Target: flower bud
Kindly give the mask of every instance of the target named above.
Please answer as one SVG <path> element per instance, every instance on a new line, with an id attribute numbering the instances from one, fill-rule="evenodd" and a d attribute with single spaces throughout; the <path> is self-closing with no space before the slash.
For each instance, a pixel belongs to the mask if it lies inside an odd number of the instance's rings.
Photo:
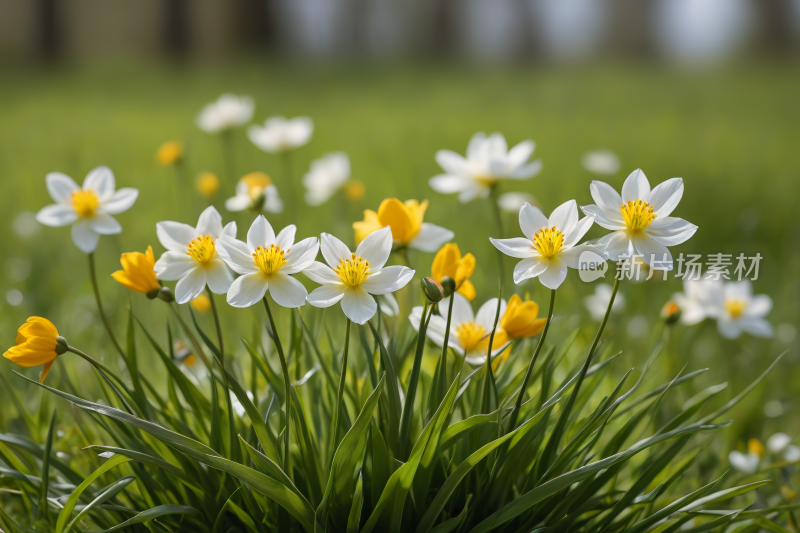
<path id="1" fill-rule="evenodd" d="M 430 277 L 426 277 L 421 280 L 422 291 L 431 303 L 437 303 L 443 299 L 444 295 L 444 291 L 441 285 L 432 278 Z"/>
<path id="2" fill-rule="evenodd" d="M 67 352 L 69 348 L 69 345 L 66 338 L 62 336 L 56 336 L 56 345 L 55 349 L 57 356 Z"/>
<path id="3" fill-rule="evenodd" d="M 680 318 L 682 313 L 680 307 L 673 301 L 668 301 L 662 308 L 660 315 L 667 325 L 672 325 L 676 323 Z"/>
<path id="4" fill-rule="evenodd" d="M 441 282 L 441 286 L 443 289 L 443 297 L 450 297 L 456 289 L 456 283 L 454 279 L 448 276 L 444 276 Z"/>
<path id="5" fill-rule="evenodd" d="M 156 296 L 160 299 L 168 303 L 174 302 L 174 297 L 169 287 L 163 286 L 158 292 Z M 148 297 L 150 297 L 149 295 L 148 293 Z"/>

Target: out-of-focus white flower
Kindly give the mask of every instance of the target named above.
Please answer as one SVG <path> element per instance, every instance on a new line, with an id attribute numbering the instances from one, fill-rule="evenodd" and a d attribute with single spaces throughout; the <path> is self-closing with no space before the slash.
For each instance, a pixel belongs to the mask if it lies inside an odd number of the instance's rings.
<path id="1" fill-rule="evenodd" d="M 312 162 L 309 171 L 303 176 L 303 185 L 306 189 L 305 202 L 312 206 L 317 206 L 323 204 L 339 190 L 350 179 L 351 169 L 349 157 L 343 152 L 334 152 L 326 155 Z"/>
<path id="2" fill-rule="evenodd" d="M 58 172 L 49 173 L 46 177 L 46 183 L 49 194 L 56 203 L 42 208 L 35 217 L 44 226 L 59 227 L 72 224 L 71 235 L 76 246 L 85 253 L 92 253 L 96 248 L 100 235 L 120 234 L 123 228 L 112 215 L 126 211 L 135 203 L 139 193 L 138 189 L 126 187 L 116 190 L 114 174 L 107 166 L 99 166 L 89 172 L 81 187 L 71 178 L 65 174 Z"/>
<path id="3" fill-rule="evenodd" d="M 667 247 L 681 244 L 689 239 L 697 230 L 696 226 L 682 219 L 669 216 L 679 203 L 684 190 L 683 180 L 679 178 L 668 179 L 651 190 L 649 182 L 641 170 L 637 169 L 629 175 L 623 185 L 621 197 L 608 183 L 593 181 L 590 188 L 592 196 L 596 203 L 582 208 L 587 215 L 594 216 L 597 224 L 613 232 L 598 240 L 598 245 L 604 246 L 610 259 L 615 261 L 638 254 L 655 270 L 672 270 L 672 256 Z"/>
<path id="4" fill-rule="evenodd" d="M 470 140 L 465 157 L 451 150 L 439 150 L 436 154 L 436 160 L 445 173 L 435 176 L 429 180 L 430 187 L 436 191 L 444 194 L 459 193 L 459 202 L 466 203 L 476 198 L 487 198 L 493 186 L 503 179 L 527 180 L 540 172 L 542 165 L 540 160 L 528 162 L 535 149 L 535 143 L 530 140 L 523 141 L 509 150 L 504 136 L 500 133 L 494 133 L 488 137 L 484 132 L 477 132 Z"/>
<path id="5" fill-rule="evenodd" d="M 595 150 L 585 153 L 582 159 L 582 164 L 587 171 L 598 174 L 612 175 L 618 172 L 620 165 L 618 157 L 612 152 L 608 150 Z"/>
<path id="6" fill-rule="evenodd" d="M 393 294 L 387 292 L 387 294 L 379 296 L 378 301 L 381 311 L 385 316 L 392 317 L 399 315 L 400 311 L 399 305 Z"/>
<path id="7" fill-rule="evenodd" d="M 645 315 L 639 314 L 631 318 L 627 326 L 627 333 L 632 338 L 640 339 L 645 338 L 650 330 L 649 327 L 649 323 Z M 618 298 L 623 295 L 618 294 L 616 298 Z M 615 304 L 612 308 L 616 307 L 616 299 Z M 602 318 L 596 320 L 600 321 Z"/>
<path id="8" fill-rule="evenodd" d="M 8 304 L 14 307 L 19 306 L 23 301 L 23 296 L 22 292 L 16 289 L 10 289 L 6 294 L 6 300 Z"/>
<path id="9" fill-rule="evenodd" d="M 188 302 L 200 295 L 207 285 L 214 294 L 226 294 L 234 280 L 230 270 L 216 250 L 216 241 L 225 234 L 235 239 L 237 231 L 236 222 L 230 222 L 223 229 L 221 216 L 213 206 L 209 206 L 201 213 L 196 227 L 173 221 L 159 222 L 156 226 L 158 239 L 167 250 L 155 264 L 154 269 L 159 279 L 166 280 L 178 280 L 175 292 L 176 301 L 180 304 Z"/>
<path id="10" fill-rule="evenodd" d="M 557 289 L 566 278 L 568 268 L 579 268 L 579 257 L 583 251 L 596 249 L 585 244 L 576 246 L 578 242 L 591 227 L 594 217 L 589 215 L 580 220 L 576 202 L 571 200 L 554 209 L 549 219 L 545 217 L 541 210 L 526 203 L 520 208 L 519 215 L 520 227 L 525 237 L 506 239 L 490 239 L 493 245 L 504 254 L 522 259 L 516 266 L 513 273 L 515 283 L 537 276 L 542 284 L 551 289 Z"/>
<path id="11" fill-rule="evenodd" d="M 795 339 L 797 335 L 797 329 L 790 324 L 786 323 L 782 323 L 777 326 L 776 331 L 776 335 L 779 341 L 785 344 L 791 344 Z"/>
<path id="12" fill-rule="evenodd" d="M 461 355 L 466 357 L 466 362 L 475 365 L 484 364 L 487 355 L 490 335 L 493 328 L 499 299 L 493 298 L 484 303 L 475 315 L 469 301 L 459 293 L 454 293 L 453 314 L 451 320 L 448 346 L 454 349 Z M 449 307 L 449 298 L 445 298 L 439 304 L 439 309 L 443 316 L 431 316 L 427 330 L 427 337 L 439 346 L 443 346 L 447 325 L 447 314 Z M 498 330 L 492 346 L 493 355 L 499 352 L 510 342 L 507 335 L 503 333 L 498 323 Z M 424 307 L 418 306 L 412 309 L 409 320 L 417 332 Z M 501 299 L 499 302 L 501 318 L 505 312 L 506 301 Z"/>
<path id="13" fill-rule="evenodd" d="M 196 123 L 199 128 L 209 133 L 214 133 L 234 128 L 248 123 L 252 118 L 254 110 L 254 103 L 251 97 L 243 96 L 237 96 L 233 94 L 227 93 L 220 96 L 217 101 L 207 104 L 196 118 Z"/>
<path id="14" fill-rule="evenodd" d="M 248 136 L 255 146 L 266 152 L 273 153 L 282 152 L 298 148 L 308 143 L 313 133 L 313 121 L 308 117 L 297 117 L 290 120 L 280 116 L 275 116 L 266 120 L 263 126 L 253 125 L 248 130 Z"/>
<path id="15" fill-rule="evenodd" d="M 35 213 L 28 211 L 23 211 L 15 217 L 12 224 L 12 228 L 15 234 L 22 239 L 27 239 L 37 234 L 41 228 L 40 224 L 37 222 Z"/>
<path id="16" fill-rule="evenodd" d="M 217 251 L 230 268 L 240 275 L 231 285 L 227 294 L 227 302 L 234 307 L 248 307 L 260 302 L 268 290 L 274 301 L 283 307 L 294 308 L 304 306 L 308 293 L 304 286 L 292 276 L 308 267 L 314 260 L 320 248 L 316 237 L 311 237 L 295 243 L 296 226 L 292 225 L 287 226 L 276 236 L 272 227 L 263 215 L 259 215 L 249 229 L 246 243 L 224 234 L 217 242 Z"/>
<path id="17" fill-rule="evenodd" d="M 772 418 L 776 418 L 784 414 L 784 409 L 783 405 L 780 400 L 769 400 L 764 406 L 764 413 L 766 417 Z"/>
<path id="18" fill-rule="evenodd" d="M 611 285 L 604 283 L 600 283 L 596 285 L 594 294 L 586 297 L 584 303 L 587 309 L 594 320 L 599 322 L 603 319 L 609 303 L 613 290 Z M 618 292 L 612 305 L 612 312 L 618 312 L 624 307 L 625 301 L 624 295 Z"/>
<path id="19" fill-rule="evenodd" d="M 246 175 L 240 179 L 236 186 L 234 197 L 228 198 L 225 202 L 225 206 L 228 211 L 235 212 L 242 211 L 247 209 L 262 210 L 273 213 L 280 213 L 283 209 L 283 203 L 278 192 L 278 189 L 267 174 L 263 172 L 253 172 Z"/>
<path id="20" fill-rule="evenodd" d="M 303 271 L 310 279 L 322 285 L 308 295 L 307 300 L 311 305 L 322 308 L 329 307 L 340 301 L 343 312 L 349 319 L 358 324 L 365 324 L 377 311 L 377 303 L 372 295 L 385 295 L 401 289 L 412 279 L 415 271 L 403 266 L 384 266 L 389 257 L 392 247 L 392 234 L 389 226 L 369 234 L 358 246 L 354 254 L 340 239 L 326 233 L 321 234 L 321 251 L 327 265 L 316 261 Z"/>
<path id="21" fill-rule="evenodd" d="M 686 325 L 695 325 L 716 314 L 717 304 L 723 289 L 723 283 L 710 279 L 707 275 L 698 280 L 683 280 L 683 293 L 675 293 L 672 298 L 681 310 L 680 321 Z"/>
<path id="22" fill-rule="evenodd" d="M 753 336 L 769 338 L 774 335 L 773 327 L 764 317 L 771 311 L 773 304 L 772 299 L 767 295 L 753 295 L 752 283 L 747 279 L 740 281 L 725 282 L 723 289 L 716 295 L 716 299 L 713 305 L 713 314 L 717 319 L 718 332 L 724 337 L 731 339 L 738 338 L 743 331 Z"/>
<path id="23" fill-rule="evenodd" d="M 783 458 L 786 462 L 793 463 L 800 461 L 800 447 L 791 443 L 789 446 L 787 446 L 783 453 Z"/>
<path id="24" fill-rule="evenodd" d="M 533 196 L 524 192 L 509 192 L 501 195 L 498 199 L 498 204 L 501 210 L 512 213 L 518 213 L 521 207 L 526 203 L 532 204 L 536 203 Z"/>
<path id="25" fill-rule="evenodd" d="M 731 465 L 734 469 L 741 473 L 749 475 L 756 473 L 758 470 L 760 459 L 759 455 L 753 452 L 746 454 L 735 450 L 730 452 L 728 457 Z"/>
<path id="26" fill-rule="evenodd" d="M 772 435 L 767 441 L 766 446 L 769 451 L 776 454 L 783 452 L 786 448 L 791 442 L 791 437 L 784 433 L 779 432 Z"/>

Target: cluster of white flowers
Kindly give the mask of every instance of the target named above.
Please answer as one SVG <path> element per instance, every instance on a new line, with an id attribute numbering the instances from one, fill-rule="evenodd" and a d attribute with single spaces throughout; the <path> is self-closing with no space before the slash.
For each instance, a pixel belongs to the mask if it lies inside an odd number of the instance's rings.
<path id="1" fill-rule="evenodd" d="M 780 432 L 774 434 L 767 440 L 766 448 L 756 439 L 751 439 L 748 443 L 748 453 L 743 453 L 735 449 L 729 453 L 728 458 L 731 465 L 735 470 L 743 474 L 750 475 L 754 474 L 758 471 L 762 461 L 768 452 L 773 455 L 773 458 L 776 462 L 793 463 L 800 461 L 800 447 L 792 443 L 791 437 L 784 433 Z"/>

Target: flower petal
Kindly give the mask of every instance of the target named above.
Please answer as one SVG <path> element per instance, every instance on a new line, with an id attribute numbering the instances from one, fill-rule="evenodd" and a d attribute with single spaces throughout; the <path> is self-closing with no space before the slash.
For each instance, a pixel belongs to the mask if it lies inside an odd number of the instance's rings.
<path id="1" fill-rule="evenodd" d="M 524 180 L 532 178 L 541 172 L 543 165 L 542 160 L 538 159 L 527 164 L 520 166 L 511 172 L 507 177 L 511 179 Z"/>
<path id="2" fill-rule="evenodd" d="M 624 230 L 626 227 L 621 217 L 620 216 L 618 221 L 616 218 L 608 218 L 606 215 L 608 211 L 593 204 L 581 207 L 581 210 L 588 216 L 594 217 L 594 222 L 605 229 L 612 230 L 610 231 Z"/>
<path id="3" fill-rule="evenodd" d="M 237 195 L 227 199 L 224 204 L 227 211 L 234 212 L 239 212 L 248 209 L 252 206 L 252 200 L 248 194 L 242 195 Z"/>
<path id="4" fill-rule="evenodd" d="M 524 140 L 516 145 L 507 152 L 506 159 L 507 163 L 510 168 L 517 168 L 526 163 L 535 150 L 535 143 L 531 140 Z"/>
<path id="5" fill-rule="evenodd" d="M 592 197 L 597 205 L 602 211 L 605 217 L 609 220 L 624 225 L 624 221 L 620 209 L 623 203 L 622 198 L 616 190 L 607 183 L 599 181 L 593 181 L 590 187 Z"/>
<path id="6" fill-rule="evenodd" d="M 548 260 L 538 257 L 530 257 L 518 262 L 513 271 L 513 278 L 515 283 L 519 283 L 527 279 L 539 276 L 541 274 L 546 270 L 549 263 Z"/>
<path id="7" fill-rule="evenodd" d="M 308 267 L 303 270 L 303 274 L 313 281 L 324 285 L 341 284 L 341 279 L 337 273 L 327 265 L 317 261 L 313 261 Z"/>
<path id="8" fill-rule="evenodd" d="M 154 270 L 159 279 L 168 281 L 180 279 L 189 271 L 198 266 L 197 262 L 192 258 L 183 252 L 167 251 L 156 262 L 154 266 Z"/>
<path id="9" fill-rule="evenodd" d="M 294 274 L 302 271 L 306 269 L 314 262 L 319 250 L 319 245 L 316 237 L 309 237 L 297 243 L 293 244 L 289 252 L 285 257 L 287 263 L 280 271 L 286 274 Z"/>
<path id="10" fill-rule="evenodd" d="M 545 287 L 552 289 L 557 289 L 563 282 L 566 278 L 568 269 L 567 264 L 557 257 L 550 259 L 547 269 L 538 276 L 538 278 Z"/>
<path id="11" fill-rule="evenodd" d="M 323 257 L 328 264 L 330 266 L 335 268 L 339 263 L 340 260 L 346 260 L 351 258 L 352 254 L 349 249 L 341 240 L 330 234 L 326 233 L 322 233 L 321 236 L 321 246 L 320 246 Z"/>
<path id="12" fill-rule="evenodd" d="M 639 200 L 648 201 L 651 190 L 649 182 L 641 169 L 635 169 L 626 179 L 622 188 L 622 197 L 623 203 Z"/>
<path id="13" fill-rule="evenodd" d="M 116 219 L 109 214 L 103 213 L 99 213 L 88 219 L 87 219 L 90 226 L 93 231 L 100 235 L 110 235 L 122 233 L 122 227 Z"/>
<path id="14" fill-rule="evenodd" d="M 236 239 L 237 233 L 237 224 L 235 221 L 231 221 L 223 227 L 221 236 L 228 236 Z"/>
<path id="15" fill-rule="evenodd" d="M 329 307 L 337 303 L 343 298 L 346 288 L 345 284 L 339 283 L 320 286 L 310 293 L 307 298 L 308 303 L 316 307 L 323 308 Z"/>
<path id="16" fill-rule="evenodd" d="M 387 226 L 371 233 L 358 245 L 355 254 L 370 264 L 370 270 L 375 271 L 380 270 L 385 264 L 391 252 L 393 239 L 391 228 Z"/>
<path id="17" fill-rule="evenodd" d="M 249 307 L 259 302 L 264 296 L 267 290 L 269 284 L 263 273 L 259 271 L 241 276 L 234 280 L 227 292 L 227 300 L 228 304 L 234 307 L 241 308 Z"/>
<path id="18" fill-rule="evenodd" d="M 263 209 L 268 212 L 273 213 L 282 213 L 284 205 L 277 188 L 274 184 L 269 184 L 264 191 L 264 196 Z"/>
<path id="19" fill-rule="evenodd" d="M 41 209 L 36 215 L 36 220 L 41 224 L 52 227 L 60 227 L 68 225 L 76 221 L 79 217 L 70 203 L 70 205 L 58 204 L 51 204 Z"/>
<path id="20" fill-rule="evenodd" d="M 511 257 L 520 258 L 525 258 L 534 257 L 539 255 L 533 245 L 532 241 L 526 238 L 518 237 L 519 238 L 505 239 L 496 239 L 490 238 L 490 242 L 499 250 L 503 253 Z"/>
<path id="21" fill-rule="evenodd" d="M 206 281 L 211 291 L 216 294 L 225 294 L 230 287 L 234 279 L 233 274 L 222 259 L 217 258 L 212 260 L 204 267 L 206 271 Z"/>
<path id="22" fill-rule="evenodd" d="M 126 211 L 132 207 L 138 198 L 139 190 L 135 188 L 128 187 L 117 190 L 109 200 L 101 205 L 98 212 L 112 214 L 118 214 Z"/>
<path id="23" fill-rule="evenodd" d="M 475 321 L 475 315 L 470 302 L 462 294 L 456 293 L 451 297 L 454 297 L 451 324 L 451 328 L 455 329 L 464 323 Z M 449 297 L 444 299 L 440 302 L 439 307 L 442 317 L 447 318 L 449 310 L 450 301 Z"/>
<path id="24" fill-rule="evenodd" d="M 198 235 L 195 229 L 187 224 L 173 221 L 164 221 L 156 224 L 156 230 L 157 236 L 160 242 L 167 250 L 181 252 L 187 251 L 188 244 Z"/>
<path id="25" fill-rule="evenodd" d="M 444 194 L 458 193 L 466 190 L 472 187 L 473 183 L 472 179 L 461 175 L 445 174 L 440 174 L 429 179 L 429 186 L 435 191 Z"/>
<path id="26" fill-rule="evenodd" d="M 342 310 L 347 317 L 354 322 L 361 325 L 373 317 L 377 310 L 377 304 L 374 298 L 366 291 L 359 287 L 348 287 L 341 300 Z"/>
<path id="27" fill-rule="evenodd" d="M 743 317 L 737 321 L 739 326 L 745 332 L 757 337 L 770 338 L 774 336 L 774 330 L 770 322 L 762 318 Z"/>
<path id="28" fill-rule="evenodd" d="M 682 178 L 673 178 L 663 182 L 651 190 L 648 201 L 654 209 L 654 212 L 658 218 L 669 216 L 679 203 L 682 197 L 684 190 L 684 184 Z"/>
<path id="29" fill-rule="evenodd" d="M 206 284 L 206 269 L 198 266 L 181 278 L 176 285 L 175 294 L 177 304 L 184 304 L 198 297 L 204 291 Z"/>
<path id="30" fill-rule="evenodd" d="M 76 182 L 72 178 L 61 172 L 52 172 L 47 174 L 46 179 L 46 184 L 47 190 L 51 197 L 56 203 L 68 205 L 72 206 L 71 198 L 72 194 L 80 189 Z"/>
<path id="31" fill-rule="evenodd" d="M 575 227 L 577 225 L 579 217 L 576 200 L 569 200 L 556 208 L 552 213 L 548 220 L 548 227 L 554 226 L 560 230 L 564 235 L 568 235 Z"/>
<path id="32" fill-rule="evenodd" d="M 618 261 L 624 257 L 632 255 L 635 251 L 631 240 L 625 231 L 616 231 L 599 239 L 596 243 L 597 249 L 604 250 L 609 260 Z"/>
<path id="33" fill-rule="evenodd" d="M 735 339 L 739 337 L 742 331 L 739 326 L 739 321 L 730 319 L 731 318 L 720 317 L 717 321 L 717 329 L 721 336 L 728 339 Z"/>
<path id="34" fill-rule="evenodd" d="M 283 307 L 290 308 L 295 308 L 303 306 L 305 304 L 308 293 L 305 287 L 297 280 L 291 276 L 279 271 L 271 276 L 269 280 L 269 291 L 274 301 Z"/>
<path id="35" fill-rule="evenodd" d="M 407 267 L 398 265 L 386 267 L 370 275 L 365 282 L 361 284 L 361 288 L 372 294 L 379 295 L 395 292 L 409 283 L 414 275 L 415 271 Z"/>
<path id="36" fill-rule="evenodd" d="M 222 233 L 222 218 L 220 214 L 214 206 L 209 206 L 203 211 L 199 217 L 196 229 L 198 235 L 208 235 L 214 239 L 218 238 Z"/>
<path id="37" fill-rule="evenodd" d="M 216 242 L 215 246 L 219 255 L 226 264 L 235 272 L 241 275 L 253 273 L 258 271 L 253 258 L 251 248 L 243 242 L 227 236 L 222 236 Z"/>
<path id="38" fill-rule="evenodd" d="M 519 221 L 520 227 L 523 233 L 528 239 L 532 240 L 537 232 L 543 228 L 549 227 L 549 223 L 548 218 L 544 215 L 540 209 L 525 202 L 520 209 L 519 216 Z"/>
<path id="39" fill-rule="evenodd" d="M 748 317 L 759 318 L 766 316 L 771 311 L 773 306 L 773 302 L 771 297 L 765 294 L 761 294 L 759 295 L 753 296 L 748 306 L 744 310 L 744 315 Z"/>
<path id="40" fill-rule="evenodd" d="M 249 229 L 247 235 L 247 244 L 252 251 L 259 247 L 267 247 L 275 242 L 275 234 L 272 227 L 263 215 L 258 215 Z"/>
<path id="41" fill-rule="evenodd" d="M 594 217 L 590 216 L 586 216 L 575 224 L 573 228 L 565 237 L 563 247 L 567 249 L 571 248 L 577 244 L 589 230 L 594 222 Z"/>
<path id="42" fill-rule="evenodd" d="M 484 326 L 488 335 L 494 327 L 495 317 L 497 312 L 498 298 L 495 297 L 488 300 L 481 306 L 475 316 L 475 323 Z M 501 299 L 499 300 L 500 310 L 499 318 L 502 317 L 505 311 L 507 305 L 505 300 Z"/>
<path id="43" fill-rule="evenodd" d="M 669 217 L 655 219 L 644 231 L 663 246 L 675 246 L 683 243 L 693 236 L 698 227 L 681 218 Z"/>
<path id="44" fill-rule="evenodd" d="M 661 244 L 644 232 L 640 232 L 632 236 L 631 241 L 636 251 L 651 268 L 655 270 L 664 270 L 669 271 L 673 269 L 673 263 L 671 254 L 665 245 Z"/>
<path id="45" fill-rule="evenodd" d="M 295 242 L 296 234 L 296 227 L 293 223 L 284 228 L 279 232 L 275 238 L 274 243 L 279 246 L 284 250 L 288 250 L 292 248 Z"/>
<path id="46" fill-rule="evenodd" d="M 409 243 L 409 247 L 425 252 L 436 252 L 442 245 L 454 238 L 454 232 L 445 228 L 431 223 L 423 222 L 420 231 Z"/>
<path id="47" fill-rule="evenodd" d="M 91 170 L 83 182 L 82 189 L 87 190 L 93 190 L 97 195 L 101 203 L 109 201 L 112 197 L 116 188 L 114 175 L 110 168 L 102 165 Z"/>
<path id="48" fill-rule="evenodd" d="M 87 220 L 83 219 L 78 221 L 71 227 L 71 234 L 73 242 L 79 249 L 85 253 L 91 253 L 95 250 L 99 240 L 99 234 L 98 234 L 92 230 Z"/>
<path id="49" fill-rule="evenodd" d="M 462 155 L 450 150 L 443 149 L 438 151 L 435 155 L 435 160 L 444 171 L 449 174 L 462 176 L 466 176 L 470 174 L 470 169 L 469 162 Z"/>

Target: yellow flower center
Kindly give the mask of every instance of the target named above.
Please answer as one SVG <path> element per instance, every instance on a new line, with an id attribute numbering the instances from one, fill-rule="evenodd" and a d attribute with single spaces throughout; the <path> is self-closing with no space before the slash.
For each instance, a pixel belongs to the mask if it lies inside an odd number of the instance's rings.
<path id="1" fill-rule="evenodd" d="M 215 242 L 209 235 L 205 235 L 192 240 L 188 247 L 187 254 L 201 264 L 206 264 L 216 257 Z"/>
<path id="2" fill-rule="evenodd" d="M 352 254 L 351 258 L 345 259 L 340 259 L 338 264 L 334 270 L 339 276 L 344 284 L 350 287 L 357 287 L 367 280 L 370 273 L 370 268 L 369 263 L 359 256 Z"/>
<path id="3" fill-rule="evenodd" d="M 486 187 L 491 187 L 495 185 L 499 181 L 497 177 L 491 176 L 476 176 L 474 179 L 480 184 Z"/>
<path id="4" fill-rule="evenodd" d="M 263 172 L 253 172 L 241 178 L 241 181 L 245 183 L 248 187 L 249 196 L 254 200 L 261 196 L 263 192 L 272 182 L 272 181 L 269 175 Z"/>
<path id="5" fill-rule="evenodd" d="M 563 246 L 564 238 L 563 233 L 554 226 L 550 228 L 542 228 L 534 235 L 533 242 L 534 246 L 539 254 L 546 258 L 551 258 L 560 252 Z"/>
<path id="6" fill-rule="evenodd" d="M 631 201 L 619 207 L 625 223 L 628 228 L 634 231 L 642 230 L 650 225 L 655 219 L 657 215 L 654 212 L 654 208 L 647 202 L 641 200 Z"/>
<path id="7" fill-rule="evenodd" d="M 725 305 L 726 309 L 730 315 L 734 318 L 739 318 L 743 313 L 745 309 L 748 305 L 748 302 L 740 300 L 726 300 Z"/>
<path id="8" fill-rule="evenodd" d="M 478 324 L 471 322 L 465 322 L 456 328 L 455 334 L 464 350 L 468 352 L 475 348 L 483 339 L 486 335 L 486 331 L 484 327 Z"/>
<path id="9" fill-rule="evenodd" d="M 260 247 L 256 248 L 252 255 L 255 265 L 265 274 L 273 274 L 279 270 L 283 265 L 287 264 L 285 257 L 289 249 L 284 251 L 278 246 L 271 244 L 268 248 Z"/>
<path id="10" fill-rule="evenodd" d="M 72 203 L 75 210 L 81 217 L 86 217 L 86 218 L 94 216 L 99 205 L 99 199 L 93 190 L 79 190 L 72 193 L 71 198 Z"/>

